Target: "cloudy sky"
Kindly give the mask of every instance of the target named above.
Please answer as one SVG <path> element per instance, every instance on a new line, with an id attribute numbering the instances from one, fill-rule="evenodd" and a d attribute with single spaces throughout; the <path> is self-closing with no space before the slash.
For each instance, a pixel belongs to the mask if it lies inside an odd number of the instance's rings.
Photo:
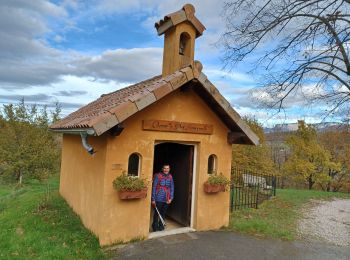
<path id="1" fill-rule="evenodd" d="M 180 9 L 188 1 L 170 0 L 88 0 L 37 0 L 33 1 L 23 0 L 2 0 L 0 4 L 0 103 L 4 104 L 18 102 L 22 97 L 28 103 L 53 105 L 57 101 L 62 105 L 63 116 L 92 101 L 101 95 L 161 73 L 163 38 L 158 36 L 153 24 L 166 14 Z M 221 62 L 222 52 L 216 45 L 224 28 L 224 22 L 221 16 L 224 1 L 196 0 L 191 2 L 196 8 L 196 15 L 207 28 L 202 37 L 197 39 L 196 44 L 195 58 L 202 62 L 206 74 L 241 115 L 247 115 L 256 118 L 265 125 L 284 122 L 293 122 L 301 118 L 310 122 L 317 121 L 317 109 L 304 106 L 301 110 L 299 98 L 292 98 L 287 112 L 275 115 L 274 111 L 269 112 L 257 108 L 255 103 L 248 98 L 257 83 L 253 76 L 246 73 L 249 69 L 249 64 L 243 64 L 231 71 L 225 71 Z"/>

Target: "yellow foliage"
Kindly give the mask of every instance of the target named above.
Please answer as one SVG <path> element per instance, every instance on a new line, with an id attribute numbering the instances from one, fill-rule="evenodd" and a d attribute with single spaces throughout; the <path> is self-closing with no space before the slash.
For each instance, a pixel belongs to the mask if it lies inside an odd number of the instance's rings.
<path id="1" fill-rule="evenodd" d="M 310 190 L 316 182 L 321 185 L 330 181 L 329 171 L 340 169 L 340 164 L 332 161 L 331 154 L 324 147 L 319 144 L 316 131 L 312 126 L 308 126 L 302 121 L 300 121 L 298 130 L 287 139 L 287 143 L 291 150 L 291 155 L 286 162 L 283 168 L 286 174 L 290 175 L 292 177 L 297 181 L 303 181 L 308 184 Z"/>
<path id="2" fill-rule="evenodd" d="M 328 183 L 322 185 L 327 187 L 327 189 L 335 191 L 343 191 L 350 192 L 350 162 L 349 158 L 350 150 L 350 133 L 348 129 L 344 128 L 336 131 L 330 131 L 319 134 L 319 142 L 329 151 L 332 161 L 338 162 L 333 164 L 329 173 L 331 177 L 331 181 Z"/>
<path id="3" fill-rule="evenodd" d="M 241 168 L 250 171 L 254 172 L 258 172 L 262 174 L 276 174 L 276 172 L 273 161 L 271 160 L 269 147 L 266 145 L 264 132 L 262 127 L 255 119 L 245 119 L 245 120 L 249 126 L 258 136 L 260 140 L 260 144 L 258 146 L 242 145 L 233 145 L 232 154 L 232 168 Z"/>

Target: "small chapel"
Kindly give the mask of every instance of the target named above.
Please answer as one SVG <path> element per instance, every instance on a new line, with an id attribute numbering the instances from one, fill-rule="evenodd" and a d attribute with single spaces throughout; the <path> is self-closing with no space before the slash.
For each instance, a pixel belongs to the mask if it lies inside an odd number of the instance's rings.
<path id="1" fill-rule="evenodd" d="M 202 35 L 205 28 L 195 15 L 195 8 L 190 4 L 186 4 L 178 11 L 167 15 L 161 20 L 154 24 L 159 36 L 164 35 L 164 44 L 162 74 L 102 96 L 52 125 L 49 129 L 63 134 L 59 193 L 80 217 L 84 225 L 98 237 L 101 245 L 106 245 L 138 239 L 146 239 L 165 234 L 217 229 L 229 224 L 229 205 L 230 195 L 228 191 L 211 194 L 204 192 L 203 185 L 213 172 L 221 173 L 229 179 L 231 171 L 232 144 L 258 145 L 259 139 L 202 71 L 203 65 L 194 59 L 196 39 Z M 153 174 L 159 172 L 164 162 L 169 163 L 174 181 L 174 200 L 167 212 L 168 225 L 166 231 L 152 232 L 150 226 L 152 219 L 151 195 Z M 150 182 L 145 199 L 121 200 L 113 186 L 113 180 L 125 172 L 135 178 L 145 178 Z"/>

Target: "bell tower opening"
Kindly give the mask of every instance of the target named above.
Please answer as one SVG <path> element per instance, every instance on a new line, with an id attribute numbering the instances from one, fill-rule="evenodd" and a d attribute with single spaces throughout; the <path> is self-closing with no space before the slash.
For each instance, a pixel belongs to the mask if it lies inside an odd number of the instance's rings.
<path id="1" fill-rule="evenodd" d="M 184 32 L 180 34 L 179 49 L 179 54 L 182 55 L 189 57 L 190 57 L 191 44 L 190 39 L 190 35 L 188 33 Z"/>

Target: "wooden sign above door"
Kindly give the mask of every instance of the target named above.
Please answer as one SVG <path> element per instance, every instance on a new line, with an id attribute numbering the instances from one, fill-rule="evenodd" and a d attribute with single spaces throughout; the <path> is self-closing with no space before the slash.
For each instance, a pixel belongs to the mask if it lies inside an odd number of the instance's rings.
<path id="1" fill-rule="evenodd" d="M 209 134 L 207 135 L 213 134 L 213 125 L 209 124 L 190 123 L 186 122 L 171 121 L 163 120 L 143 120 L 143 130 L 159 131 L 172 132 L 193 133 L 200 134 Z"/>

